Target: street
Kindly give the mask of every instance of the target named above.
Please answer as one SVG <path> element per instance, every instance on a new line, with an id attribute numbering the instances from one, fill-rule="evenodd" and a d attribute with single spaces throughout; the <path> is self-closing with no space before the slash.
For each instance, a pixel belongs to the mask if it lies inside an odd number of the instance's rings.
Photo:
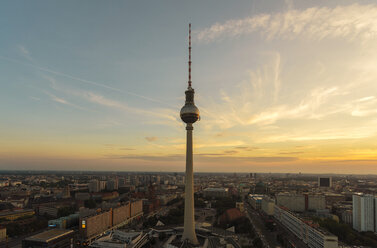
<path id="1" fill-rule="evenodd" d="M 246 202 L 244 202 L 244 206 L 246 206 L 246 214 L 254 228 L 257 235 L 262 241 L 264 247 L 269 248 L 273 248 L 278 247 L 280 246 L 276 239 L 276 232 L 272 232 L 266 229 L 264 222 L 259 215 L 259 213 L 255 210 Z"/>
<path id="2" fill-rule="evenodd" d="M 257 233 L 257 234 L 261 239 L 265 247 L 281 247 L 276 238 L 278 233 L 283 234 L 285 238 L 287 238 L 291 244 L 298 248 L 307 248 L 308 246 L 280 223 L 280 222 L 275 220 L 276 226 L 276 231 L 272 232 L 266 229 L 264 222 L 260 215 L 258 211 L 254 210 L 249 204 L 245 202 L 245 205 L 247 210 L 247 214 Z"/>

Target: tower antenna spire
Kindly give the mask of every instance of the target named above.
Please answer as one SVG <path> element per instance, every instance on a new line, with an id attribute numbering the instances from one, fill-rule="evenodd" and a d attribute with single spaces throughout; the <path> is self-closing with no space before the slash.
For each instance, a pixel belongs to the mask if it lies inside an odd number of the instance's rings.
<path id="1" fill-rule="evenodd" d="M 191 23 L 189 23 L 189 63 L 188 61 L 189 67 L 189 76 L 188 85 L 190 88 L 192 83 L 191 78 L 191 62 L 192 64 L 191 59 Z"/>

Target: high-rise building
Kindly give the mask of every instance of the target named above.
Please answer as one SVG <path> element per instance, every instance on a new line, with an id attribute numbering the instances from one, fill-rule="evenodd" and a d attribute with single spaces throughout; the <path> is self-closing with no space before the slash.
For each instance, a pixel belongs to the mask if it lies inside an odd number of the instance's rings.
<path id="1" fill-rule="evenodd" d="M 124 187 L 126 185 L 126 181 L 124 177 L 120 177 L 122 178 L 118 178 L 118 187 Z"/>
<path id="2" fill-rule="evenodd" d="M 63 191 L 62 198 L 70 198 L 71 197 L 70 192 L 70 188 L 68 184 L 64 189 Z"/>
<path id="3" fill-rule="evenodd" d="M 99 182 L 99 190 L 101 191 L 107 188 L 106 187 L 107 181 L 103 180 L 102 180 L 100 181 Z"/>
<path id="4" fill-rule="evenodd" d="M 318 187 L 327 187 L 331 188 L 332 186 L 332 177 L 318 177 Z"/>
<path id="5" fill-rule="evenodd" d="M 88 184 L 88 185 L 89 192 L 99 192 L 100 190 L 100 184 L 98 180 L 96 179 L 92 179 Z"/>
<path id="6" fill-rule="evenodd" d="M 377 218 L 375 203 L 377 203 L 377 198 L 372 195 L 356 194 L 355 194 L 352 199 L 353 203 L 353 228 L 358 231 L 360 232 L 369 231 L 377 231 L 375 225 Z"/>
<path id="7" fill-rule="evenodd" d="M 182 121 L 186 123 L 187 136 L 186 155 L 186 170 L 185 174 L 186 178 L 185 185 L 185 198 L 184 221 L 184 231 L 182 236 L 182 240 L 187 241 L 192 244 L 196 245 L 198 242 L 195 230 L 194 209 L 194 191 L 193 168 L 193 150 L 192 137 L 193 125 L 199 118 L 199 112 L 198 108 L 194 105 L 194 90 L 191 86 L 192 83 L 191 78 L 191 24 L 189 24 L 189 60 L 188 87 L 185 92 L 186 98 L 185 104 L 182 108 L 180 112 L 180 116 Z"/>
<path id="8" fill-rule="evenodd" d="M 118 180 L 116 179 L 111 179 L 107 181 L 106 185 L 106 189 L 109 190 L 117 190 L 118 188 Z"/>

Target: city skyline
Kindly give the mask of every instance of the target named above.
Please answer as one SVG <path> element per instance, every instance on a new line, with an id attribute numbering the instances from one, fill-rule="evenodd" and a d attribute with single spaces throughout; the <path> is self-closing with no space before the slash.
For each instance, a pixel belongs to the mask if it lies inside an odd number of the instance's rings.
<path id="1" fill-rule="evenodd" d="M 193 80 L 197 91 L 196 100 L 201 110 L 201 120 L 195 128 L 194 151 L 195 172 L 277 172 L 377 174 L 377 100 L 375 83 L 377 76 L 374 67 L 376 61 L 377 5 L 370 1 L 263 1 L 239 1 L 235 4 L 224 1 L 208 1 L 204 3 L 176 3 L 165 1 L 161 3 L 101 2 L 44 2 L 8 1 L 0 11 L 2 35 L 0 39 L 0 110 L 2 114 L 0 125 L 0 170 L 103 170 L 126 171 L 185 171 L 185 136 L 179 114 L 187 79 L 187 23 L 193 23 Z"/>

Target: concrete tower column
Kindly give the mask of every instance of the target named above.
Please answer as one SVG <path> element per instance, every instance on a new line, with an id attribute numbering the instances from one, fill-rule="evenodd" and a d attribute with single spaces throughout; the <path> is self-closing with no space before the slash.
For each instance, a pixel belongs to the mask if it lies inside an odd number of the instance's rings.
<path id="1" fill-rule="evenodd" d="M 192 244 L 199 244 L 196 235 L 195 229 L 194 210 L 194 192 L 193 169 L 193 150 L 192 133 L 193 127 L 191 123 L 187 123 L 186 129 L 187 131 L 186 157 L 186 162 L 185 185 L 185 198 L 184 221 L 184 230 L 182 238 L 184 240 L 188 239 Z"/>

